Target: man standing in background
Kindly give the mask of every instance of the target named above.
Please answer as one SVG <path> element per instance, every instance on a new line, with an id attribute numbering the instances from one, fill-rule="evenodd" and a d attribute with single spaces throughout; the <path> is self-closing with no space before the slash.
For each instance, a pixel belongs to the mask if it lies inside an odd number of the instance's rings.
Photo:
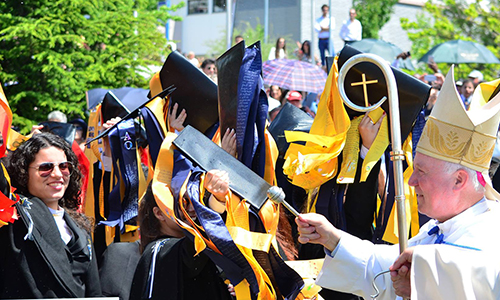
<path id="1" fill-rule="evenodd" d="M 344 21 L 339 34 L 341 39 L 347 44 L 351 43 L 355 41 L 358 41 L 362 39 L 362 26 L 359 20 L 355 19 L 357 15 L 355 9 L 351 8 L 349 12 L 350 17 L 349 19 Z"/>
<path id="2" fill-rule="evenodd" d="M 322 12 L 322 16 L 316 20 L 315 25 L 315 29 L 318 34 L 318 45 L 320 53 L 322 66 L 326 66 L 325 51 L 329 48 L 330 28 L 330 17 L 328 16 L 329 12 L 329 6 L 325 4 L 321 6 Z M 332 17 L 332 25 L 333 27 L 334 21 Z"/>

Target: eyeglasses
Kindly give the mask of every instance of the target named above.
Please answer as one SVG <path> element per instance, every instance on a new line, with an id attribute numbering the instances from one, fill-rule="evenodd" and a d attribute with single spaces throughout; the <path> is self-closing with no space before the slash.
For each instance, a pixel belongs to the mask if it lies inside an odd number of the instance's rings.
<path id="1" fill-rule="evenodd" d="M 32 168 L 37 169 L 40 176 L 43 177 L 47 177 L 52 174 L 53 171 L 56 166 L 58 167 L 60 171 L 63 176 L 69 176 L 71 175 L 73 170 L 73 166 L 71 162 L 65 161 L 67 162 L 54 163 L 56 162 L 47 162 L 39 164 L 37 167 L 29 167 Z"/>

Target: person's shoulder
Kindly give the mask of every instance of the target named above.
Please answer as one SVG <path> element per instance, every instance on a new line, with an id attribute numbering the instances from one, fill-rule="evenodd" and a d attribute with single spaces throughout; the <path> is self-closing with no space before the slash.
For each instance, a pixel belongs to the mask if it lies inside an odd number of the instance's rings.
<path id="1" fill-rule="evenodd" d="M 142 256 L 149 255 L 151 255 L 157 248 L 157 251 L 162 252 L 167 251 L 176 244 L 183 239 L 181 238 L 173 238 L 167 237 L 169 238 L 163 238 L 150 242 L 144 249 Z"/>

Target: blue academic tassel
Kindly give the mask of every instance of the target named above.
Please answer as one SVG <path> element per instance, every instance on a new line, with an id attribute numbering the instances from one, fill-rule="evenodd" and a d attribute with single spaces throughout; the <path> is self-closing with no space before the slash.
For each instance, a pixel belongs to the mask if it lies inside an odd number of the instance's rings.
<path id="1" fill-rule="evenodd" d="M 481 251 L 481 249 L 460 245 L 455 244 L 444 241 L 444 235 L 443 233 L 439 234 L 439 226 L 437 225 L 430 230 L 429 229 L 428 235 L 431 236 L 435 234 L 437 234 L 437 238 L 434 244 L 443 244 L 450 245 L 462 248 L 474 250 Z"/>

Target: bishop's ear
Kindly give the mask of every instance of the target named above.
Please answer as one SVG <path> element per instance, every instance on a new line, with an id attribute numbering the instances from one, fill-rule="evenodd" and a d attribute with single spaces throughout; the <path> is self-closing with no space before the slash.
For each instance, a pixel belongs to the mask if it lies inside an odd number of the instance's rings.
<path id="1" fill-rule="evenodd" d="M 454 189 L 456 190 L 463 189 L 468 183 L 470 184 L 471 179 L 469 174 L 466 170 L 462 169 L 458 169 L 455 173 L 455 182 Z"/>

